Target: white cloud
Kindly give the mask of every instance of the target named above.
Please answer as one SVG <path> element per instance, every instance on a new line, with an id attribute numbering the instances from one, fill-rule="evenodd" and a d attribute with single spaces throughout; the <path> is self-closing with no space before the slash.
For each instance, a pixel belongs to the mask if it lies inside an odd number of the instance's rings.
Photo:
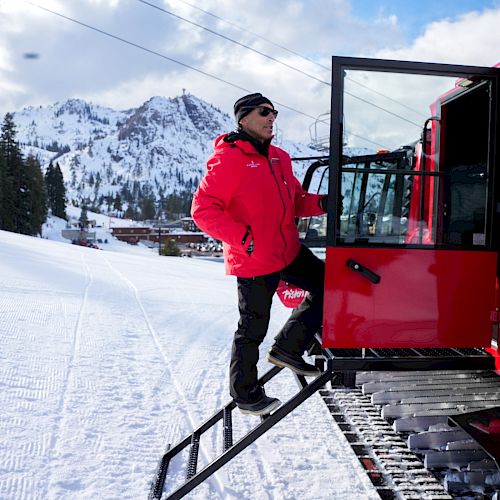
<path id="1" fill-rule="evenodd" d="M 234 100 L 246 92 L 75 24 L 21 3 L 0 1 L 0 79 L 5 90 L 0 96 L 0 113 L 16 110 L 26 105 L 38 105 L 74 97 L 84 97 L 97 103 L 122 109 L 137 106 L 153 95 L 175 96 L 186 90 L 231 113 Z M 200 7 L 329 67 L 331 55 L 363 56 L 492 65 L 500 58 L 497 28 L 500 24 L 500 10 L 490 10 L 432 24 L 425 29 L 422 36 L 405 46 L 397 15 L 378 16 L 375 20 L 354 18 L 349 0 L 288 0 L 243 2 L 239 0 L 206 0 Z M 59 0 L 39 0 L 44 6 L 190 65 L 252 91 L 261 91 L 273 100 L 315 116 L 328 111 L 330 104 L 330 87 L 256 54 L 138 2 L 126 2 L 122 0 L 88 0 L 77 2 L 63 2 Z M 243 32 L 177 0 L 156 1 L 158 5 L 251 46 L 322 80 L 331 81 L 329 71 L 279 48 L 248 32 Z M 315 120 L 281 108 L 278 125 L 288 138 L 307 140 Z M 27 61 L 21 56 L 27 52 L 39 52 L 39 60 Z"/>
<path id="2" fill-rule="evenodd" d="M 418 37 L 411 45 L 396 50 L 389 48 L 377 52 L 377 57 L 457 64 L 479 65 L 491 66 L 500 60 L 500 8 L 498 9 L 488 9 L 481 12 L 472 12 L 461 16 L 454 20 L 448 19 L 430 24 L 425 30 L 422 36 Z"/>
<path id="3" fill-rule="evenodd" d="M 460 16 L 453 20 L 448 19 L 432 23 L 425 28 L 422 35 L 407 46 L 398 48 L 386 48 L 375 53 L 375 57 L 386 59 L 404 60 L 482 66 L 491 66 L 500 61 L 500 36 L 498 29 L 500 22 L 500 9 L 490 9 L 480 12 L 473 12 Z M 415 127 L 409 123 L 376 109 L 348 99 L 348 105 L 345 111 L 346 126 L 359 135 L 386 144 L 391 148 L 410 142 L 413 133 L 418 138 Z M 376 75 L 368 75 L 363 83 L 413 108 L 417 108 L 428 117 L 432 114 L 429 107 L 441 94 L 454 87 L 454 78 L 416 77 L 408 77 L 411 83 L 393 86 L 397 79 L 393 77 L 391 82 L 378 84 Z M 395 112 L 404 118 L 423 125 L 422 116 L 414 115 L 406 109 L 366 92 L 362 89 L 353 88 L 358 94 L 388 110 Z M 349 140 L 363 147 L 363 142 L 351 136 Z"/>
<path id="4" fill-rule="evenodd" d="M 123 5 L 123 1 L 119 0 L 86 0 L 89 4 L 94 5 L 99 7 L 99 6 L 103 5 L 109 7 L 113 9 L 117 7 L 122 3 Z"/>

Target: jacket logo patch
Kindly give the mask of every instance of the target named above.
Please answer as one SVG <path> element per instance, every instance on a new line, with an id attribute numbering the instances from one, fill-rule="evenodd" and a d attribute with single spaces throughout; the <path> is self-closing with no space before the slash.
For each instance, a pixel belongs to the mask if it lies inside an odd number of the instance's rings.
<path id="1" fill-rule="evenodd" d="M 252 160 L 253 161 L 248 162 L 246 166 L 252 168 L 256 168 L 260 166 L 259 162 L 256 162 Z"/>

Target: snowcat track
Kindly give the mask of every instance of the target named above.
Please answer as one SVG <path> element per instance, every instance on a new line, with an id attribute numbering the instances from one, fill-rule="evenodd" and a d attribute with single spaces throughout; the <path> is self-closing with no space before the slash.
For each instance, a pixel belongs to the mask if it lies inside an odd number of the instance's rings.
<path id="1" fill-rule="evenodd" d="M 329 409 L 335 421 L 346 437 L 380 497 L 385 500 L 394 499 L 402 500 L 420 498 L 433 499 L 452 499 L 440 483 L 430 472 L 426 470 L 422 462 L 413 453 L 409 451 L 403 438 L 381 416 L 376 407 L 372 405 L 369 397 L 363 395 L 359 389 L 347 389 L 339 388 L 329 390 L 325 389 L 320 391 L 321 396 Z"/>
<path id="2" fill-rule="evenodd" d="M 359 372 L 354 388 L 336 387 L 321 390 L 320 394 L 335 420 L 346 437 L 382 499 L 467 499 L 496 500 L 500 498 L 500 472 L 497 467 L 499 434 L 475 440 L 467 432 L 467 424 L 486 422 L 492 427 L 500 422 L 500 378 L 490 371 L 478 370 L 449 371 L 445 369 L 426 372 L 404 371 L 388 372 Z"/>
<path id="3" fill-rule="evenodd" d="M 339 375 L 342 387 L 332 385 L 332 390 L 322 389 L 320 394 L 355 453 L 381 498 L 402 500 L 419 498 L 426 499 L 458 498 L 463 499 L 500 500 L 500 473 L 491 457 L 459 427 L 451 427 L 448 417 L 470 411 L 493 411 L 494 406 L 500 406 L 500 379 L 494 372 L 494 358 L 482 349 L 471 348 L 421 349 L 327 349 L 322 351 L 329 369 Z"/>

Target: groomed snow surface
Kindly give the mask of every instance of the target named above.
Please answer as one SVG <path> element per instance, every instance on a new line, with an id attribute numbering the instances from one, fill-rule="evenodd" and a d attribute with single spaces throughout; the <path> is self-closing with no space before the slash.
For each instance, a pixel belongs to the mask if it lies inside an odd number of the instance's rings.
<path id="1" fill-rule="evenodd" d="M 237 320 L 236 279 L 224 275 L 221 261 L 160 257 L 152 250 L 135 248 L 113 241 L 98 250 L 0 231 L 0 499 L 146 499 L 158 462 L 168 442 L 175 444 L 228 400 L 228 369 L 231 341 Z M 352 452 L 318 395 L 314 396 L 189 495 L 190 499 L 357 499 L 378 498 Z M 284 369 L 266 389 L 269 394 L 285 400 L 298 390 L 291 373 Z M 209 458 L 221 452 L 222 433 L 221 429 L 203 438 L 198 468 Z M 276 299 L 269 333 L 260 353 L 264 354 L 289 313 Z M 260 420 L 234 411 L 235 441 Z M 184 475 L 182 459 L 171 463 L 167 480 L 170 487 Z M 263 358 L 259 365 L 260 373 L 270 367 Z"/>

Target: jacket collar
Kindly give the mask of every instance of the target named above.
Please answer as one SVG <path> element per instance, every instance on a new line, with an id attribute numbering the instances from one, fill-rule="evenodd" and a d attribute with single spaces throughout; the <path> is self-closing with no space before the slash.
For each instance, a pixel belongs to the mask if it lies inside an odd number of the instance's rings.
<path id="1" fill-rule="evenodd" d="M 241 130 L 238 130 L 219 137 L 216 142 L 216 146 L 223 146 L 223 143 L 236 145 L 244 152 L 248 154 L 257 153 L 268 159 L 271 139 L 263 143 L 261 143 L 245 132 Z"/>

